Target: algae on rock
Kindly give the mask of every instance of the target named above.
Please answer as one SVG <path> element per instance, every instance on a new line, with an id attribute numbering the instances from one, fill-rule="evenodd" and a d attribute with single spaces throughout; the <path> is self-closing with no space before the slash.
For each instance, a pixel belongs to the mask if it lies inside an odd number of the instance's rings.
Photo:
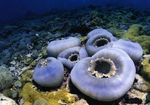
<path id="1" fill-rule="evenodd" d="M 142 72 L 143 77 L 144 77 L 150 81 L 150 58 L 149 57 L 145 57 L 142 63 L 143 68 L 141 72 Z"/>
<path id="2" fill-rule="evenodd" d="M 140 44 L 141 44 L 142 48 L 143 46 L 144 52 L 145 53 L 149 53 L 150 51 L 150 46 L 149 48 L 150 44 L 150 36 L 146 35 L 144 35 L 144 30 L 142 25 L 136 24 L 134 24 L 130 26 L 127 32 L 125 32 L 123 37 L 130 40 L 137 42 Z"/>
<path id="3" fill-rule="evenodd" d="M 0 66 L 0 90 L 2 90 L 8 88 L 13 84 L 14 80 L 14 78 L 9 70 L 9 69 L 4 66 Z"/>
<path id="4" fill-rule="evenodd" d="M 30 105 L 30 104 L 32 105 L 33 103 L 36 105 L 37 105 L 39 104 L 35 104 L 35 103 L 39 103 L 39 100 L 44 99 L 44 102 L 48 104 L 46 105 L 60 105 L 60 103 L 67 103 L 65 104 L 70 105 L 75 102 L 76 102 L 78 98 L 77 97 L 76 95 L 69 93 L 69 91 L 65 89 L 60 89 L 56 91 L 48 92 L 49 91 L 45 92 L 42 92 L 37 90 L 37 89 L 32 83 L 28 82 L 29 83 L 26 83 L 22 89 L 21 94 L 20 92 L 20 96 L 23 98 L 24 102 L 24 105 Z M 27 91 L 31 90 L 30 91 L 30 92 Z"/>

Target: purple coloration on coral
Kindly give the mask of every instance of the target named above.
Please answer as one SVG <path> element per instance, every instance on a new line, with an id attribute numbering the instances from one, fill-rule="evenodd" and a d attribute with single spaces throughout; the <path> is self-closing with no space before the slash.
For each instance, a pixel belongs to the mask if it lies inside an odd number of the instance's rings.
<path id="1" fill-rule="evenodd" d="M 58 58 L 64 65 L 65 66 L 70 69 L 72 69 L 75 64 L 80 60 L 86 57 L 88 57 L 88 55 L 84 47 L 72 47 L 74 48 L 70 48 L 65 50 L 58 55 Z"/>
<path id="2" fill-rule="evenodd" d="M 109 37 L 113 37 L 112 33 L 108 31 L 107 30 L 102 28 L 97 28 L 99 29 L 95 29 L 91 31 L 87 34 L 87 37 L 90 38 L 96 35 L 102 36 L 105 35 Z"/>
<path id="3" fill-rule="evenodd" d="M 89 33 L 88 34 L 88 40 L 86 44 L 86 49 L 89 55 L 92 55 L 96 53 L 96 52 L 105 48 L 108 47 L 108 43 L 113 42 L 111 41 L 116 41 L 117 40 L 111 33 L 104 29 L 96 29 L 94 30 Z"/>
<path id="4" fill-rule="evenodd" d="M 86 95 L 97 100 L 102 101 L 112 101 L 117 99 L 123 96 L 131 87 L 133 83 L 135 76 L 135 66 L 132 60 L 128 55 L 127 53 L 120 49 L 114 48 L 106 48 L 108 49 L 104 49 L 96 53 L 94 56 L 86 58 L 80 61 L 76 64 L 71 72 L 71 79 L 74 85 L 82 92 Z M 108 65 L 110 64 L 114 64 L 110 66 L 112 67 L 114 66 L 115 73 L 112 76 L 108 77 L 101 77 L 99 78 L 92 75 L 89 71 L 91 70 L 102 69 L 106 68 L 105 69 L 112 70 L 101 66 L 95 66 L 95 68 L 91 68 L 91 64 L 97 65 L 95 64 L 98 63 L 94 61 L 98 59 L 100 59 L 100 62 L 103 62 L 102 64 L 107 63 Z M 101 72 L 103 73 L 99 72 L 103 75 L 104 73 L 105 75 L 108 73 Z M 113 63 L 108 63 L 111 61 Z M 107 62 L 104 61 L 109 61 Z"/>
<path id="5" fill-rule="evenodd" d="M 140 44 L 135 42 L 129 41 L 131 40 L 125 40 L 121 39 L 117 41 L 111 43 L 111 47 L 116 48 L 118 48 L 124 50 L 131 58 L 134 62 L 138 62 L 142 59 L 143 51 L 143 50 Z"/>
<path id="6" fill-rule="evenodd" d="M 64 75 L 64 69 L 63 65 L 60 61 L 55 58 L 51 57 L 50 57 L 45 60 L 41 60 L 37 65 L 34 70 L 33 75 L 33 80 L 38 84 L 41 86 L 46 87 L 56 87 L 60 85 L 62 83 Z"/>
<path id="7" fill-rule="evenodd" d="M 79 46 L 80 44 L 80 40 L 78 38 L 74 37 L 68 37 L 70 38 L 59 40 L 53 41 L 49 43 L 47 48 L 49 55 L 49 56 L 56 57 L 57 57 L 59 53 L 68 48 L 75 47 L 75 46 Z"/>

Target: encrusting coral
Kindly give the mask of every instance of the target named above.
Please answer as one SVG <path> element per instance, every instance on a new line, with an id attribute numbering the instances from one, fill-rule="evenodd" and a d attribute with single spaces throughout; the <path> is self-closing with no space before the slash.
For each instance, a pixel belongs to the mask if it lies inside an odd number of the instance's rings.
<path id="1" fill-rule="evenodd" d="M 71 72 L 71 79 L 74 85 L 82 92 L 88 96 L 97 100 L 102 101 L 112 101 L 117 99 L 124 95 L 131 87 L 135 78 L 135 74 L 136 70 L 135 71 L 135 66 L 132 60 L 128 55 L 127 53 L 120 49 L 114 48 L 107 48 L 97 52 L 97 53 L 90 58 L 90 57 L 84 59 L 80 61 L 76 64 Z"/>
<path id="2" fill-rule="evenodd" d="M 149 56 L 145 56 L 143 62 L 142 60 L 142 64 L 143 68 L 142 71 L 141 71 L 143 76 L 149 80 L 150 80 L 150 54 Z"/>
<path id="3" fill-rule="evenodd" d="M 69 91 L 65 89 L 61 89 L 56 91 L 48 92 L 49 91 L 45 92 L 41 92 L 37 90 L 37 88 L 31 83 L 29 82 L 25 84 L 21 92 L 21 95 L 24 101 L 24 105 L 39 105 L 38 102 L 40 103 L 42 101 L 38 101 L 40 100 L 44 101 L 45 104 L 43 105 L 55 105 L 66 104 L 70 105 L 75 102 L 76 102 L 78 98 L 77 97 L 76 95 L 69 93 Z"/>

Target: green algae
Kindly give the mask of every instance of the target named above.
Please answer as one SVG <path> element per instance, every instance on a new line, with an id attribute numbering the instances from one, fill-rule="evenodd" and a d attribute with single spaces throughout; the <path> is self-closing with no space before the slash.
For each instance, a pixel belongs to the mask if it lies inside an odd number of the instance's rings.
<path id="1" fill-rule="evenodd" d="M 130 37 L 133 38 L 131 37 L 135 36 L 133 37 L 138 36 L 142 34 L 143 34 L 143 26 L 139 24 L 134 24 L 130 26 L 128 30 L 125 34 L 125 37 L 130 38 Z"/>
<path id="2" fill-rule="evenodd" d="M 142 64 L 143 68 L 141 72 L 143 76 L 144 77 L 150 81 L 150 58 L 147 57 L 146 56 L 142 62 Z"/>
<path id="3" fill-rule="evenodd" d="M 132 41 L 137 42 L 141 45 L 143 49 L 145 54 L 148 54 L 150 51 L 150 46 L 149 48 L 150 44 L 150 36 L 146 35 L 145 34 L 144 26 L 143 26 L 139 24 L 134 24 L 132 25 L 131 25 L 127 31 L 122 29 L 120 29 L 113 27 L 109 28 L 109 29 L 116 37 L 121 38 L 128 39 Z"/>
<path id="4" fill-rule="evenodd" d="M 134 25 L 131 25 L 127 31 L 127 32 L 124 33 L 123 38 L 128 39 L 132 41 L 138 42 L 142 47 L 144 49 L 144 53 L 146 53 L 146 54 L 150 52 L 150 46 L 149 48 L 150 44 L 150 36 L 146 35 L 144 35 L 144 29 L 142 25 L 136 24 L 132 24 Z"/>
<path id="5" fill-rule="evenodd" d="M 112 34 L 118 38 L 120 38 L 124 35 L 125 31 L 126 30 L 122 30 L 117 28 L 112 27 L 108 29 L 110 30 L 108 31 L 112 32 Z"/>
<path id="6" fill-rule="evenodd" d="M 23 72 L 21 76 L 21 81 L 23 84 L 27 82 L 31 82 L 32 80 L 32 70 L 27 70 Z"/>
<path id="7" fill-rule="evenodd" d="M 43 47 L 39 53 L 39 55 L 37 55 L 41 58 L 43 58 L 47 57 L 48 53 L 47 55 L 47 48 L 45 47 Z"/>
<path id="8" fill-rule="evenodd" d="M 85 44 L 87 40 L 87 36 L 80 36 L 81 45 L 82 43 L 84 45 Z"/>
<path id="9" fill-rule="evenodd" d="M 35 100 L 34 104 L 32 105 L 48 105 L 48 101 L 42 98 Z"/>
<path id="10" fill-rule="evenodd" d="M 140 35 L 142 36 L 135 37 L 130 40 L 135 41 L 137 42 L 141 45 L 144 50 L 144 53 L 147 54 L 150 52 L 150 46 L 149 48 L 150 44 L 150 36 L 144 35 Z"/>
<path id="11" fill-rule="evenodd" d="M 28 82 L 29 83 L 26 83 L 22 89 L 21 94 L 20 92 L 20 96 L 23 98 L 24 102 L 24 105 L 29 105 L 34 103 L 39 103 L 34 105 L 38 105 L 40 103 L 39 100 L 44 99 L 45 105 L 47 104 L 48 105 L 60 105 L 60 103 L 66 103 L 67 105 L 71 105 L 73 103 L 77 101 L 77 96 L 73 94 L 69 93 L 69 91 L 65 89 L 60 89 L 56 91 L 46 92 L 42 92 L 37 90 L 37 89 L 32 83 Z M 29 91 L 30 89 L 30 93 Z M 38 102 L 37 101 L 38 99 Z"/>

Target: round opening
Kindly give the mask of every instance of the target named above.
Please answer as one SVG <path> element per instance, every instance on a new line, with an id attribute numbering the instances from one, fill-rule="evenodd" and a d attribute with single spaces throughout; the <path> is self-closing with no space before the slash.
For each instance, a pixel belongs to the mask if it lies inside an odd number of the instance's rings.
<path id="1" fill-rule="evenodd" d="M 78 60 L 78 54 L 73 54 L 69 56 L 69 60 L 73 62 Z"/>
<path id="2" fill-rule="evenodd" d="M 90 64 L 90 68 L 89 66 L 88 70 L 92 75 L 93 76 L 99 78 L 109 78 L 115 75 L 116 73 L 116 67 L 112 60 L 110 59 L 100 58 L 95 59 L 97 60 L 91 60 Z"/>
<path id="3" fill-rule="evenodd" d="M 104 38 L 98 38 L 100 39 L 96 39 L 94 43 L 94 44 L 96 47 L 100 47 L 105 45 L 110 41 L 108 39 Z"/>
<path id="4" fill-rule="evenodd" d="M 99 61 L 99 60 L 95 62 L 95 69 L 94 67 L 95 71 L 98 71 L 99 73 L 106 74 L 110 72 L 111 68 L 111 64 L 109 62 L 103 61 Z"/>

